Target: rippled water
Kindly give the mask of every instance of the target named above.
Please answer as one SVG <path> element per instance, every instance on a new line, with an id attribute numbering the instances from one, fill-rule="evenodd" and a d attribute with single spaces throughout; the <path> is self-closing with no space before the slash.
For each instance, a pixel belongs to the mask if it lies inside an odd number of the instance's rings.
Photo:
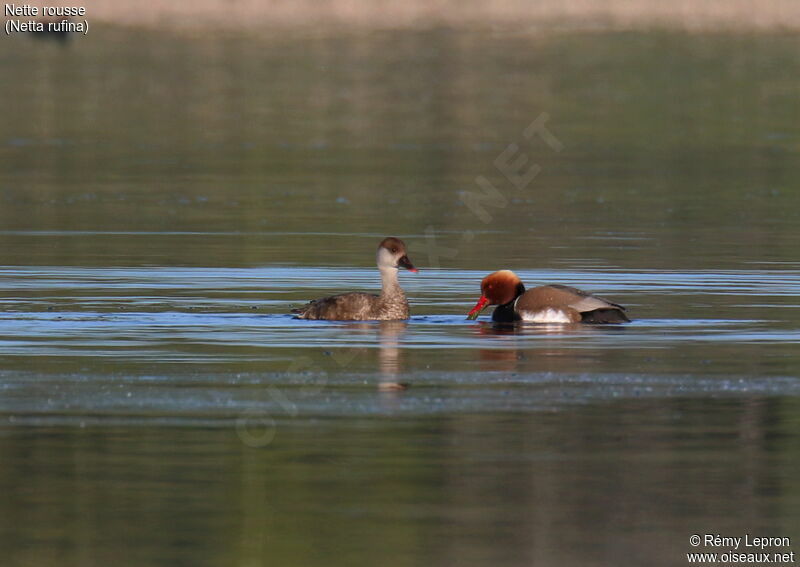
<path id="1" fill-rule="evenodd" d="M 800 443 L 800 269 L 796 236 L 800 221 L 797 38 L 786 34 L 548 33 L 441 29 L 309 36 L 199 37 L 105 28 L 69 44 L 4 40 L 0 99 L 14 102 L 0 117 L 0 539 L 3 565 L 467 565 L 685 565 L 691 534 L 778 536 L 800 541 Z M 515 270 L 527 285 L 558 283 L 576 286 L 629 307 L 631 325 L 493 325 L 487 317 L 466 321 L 484 275 L 501 267 Z M 408 322 L 303 322 L 288 315 L 292 306 L 333 292 L 377 290 L 374 247 L 387 234 L 404 238 L 420 274 L 400 274 L 413 309 Z M 541 171 L 523 191 L 497 168 L 511 145 Z M 544 117 L 561 150 L 522 133 Z M 474 203 L 480 178 L 493 184 L 500 194 Z"/>
<path id="2" fill-rule="evenodd" d="M 464 318 L 477 297 L 481 271 L 431 269 L 401 276 L 414 312 L 409 322 L 334 322 L 297 320 L 288 314 L 292 306 L 330 292 L 375 289 L 377 277 L 374 268 L 270 267 L 255 268 L 93 268 L 24 267 L 0 269 L 4 313 L 0 314 L 0 342 L 4 367 L 2 409 L 11 423 L 85 422 L 87 418 L 150 419 L 228 424 L 242 412 L 256 410 L 293 416 L 426 415 L 452 411 L 487 412 L 556 409 L 567 403 L 623 398 L 713 395 L 800 394 L 800 352 L 800 270 L 655 271 L 565 270 L 520 271 L 520 276 L 529 283 L 564 282 L 626 303 L 635 322 L 627 326 L 527 325 L 516 328 L 493 325 L 487 315 L 475 323 Z M 382 382 L 403 382 L 412 386 L 388 407 L 377 390 Z"/>

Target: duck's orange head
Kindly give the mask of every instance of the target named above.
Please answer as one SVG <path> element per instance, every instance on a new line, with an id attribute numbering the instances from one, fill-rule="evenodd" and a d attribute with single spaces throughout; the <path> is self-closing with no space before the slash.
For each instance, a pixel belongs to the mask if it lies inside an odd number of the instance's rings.
<path id="1" fill-rule="evenodd" d="M 485 277 L 481 283 L 481 297 L 475 306 L 468 314 L 468 319 L 475 319 L 486 306 L 493 305 L 503 305 L 514 300 L 525 291 L 524 285 L 518 276 L 510 270 L 499 270 Z"/>

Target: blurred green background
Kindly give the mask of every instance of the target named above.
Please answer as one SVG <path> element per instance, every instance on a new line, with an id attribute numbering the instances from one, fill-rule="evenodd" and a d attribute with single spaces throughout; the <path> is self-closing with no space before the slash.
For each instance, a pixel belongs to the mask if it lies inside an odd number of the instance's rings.
<path id="1" fill-rule="evenodd" d="M 426 231 L 441 245 L 458 251 L 457 259 L 439 258 L 444 267 L 490 269 L 500 254 L 508 267 L 545 266 L 566 254 L 628 267 L 730 267 L 744 261 L 795 261 L 798 202 L 798 51 L 800 40 L 793 34 L 690 34 L 678 31 L 567 33 L 499 33 L 491 30 L 355 31 L 345 35 L 195 36 L 105 27 L 63 45 L 6 37 L 0 61 L 7 79 L 0 84 L 0 96 L 9 110 L 1 115 L 0 262 L 7 264 L 110 265 L 168 264 L 249 266 L 273 263 L 372 265 L 349 234 L 406 235 L 418 246 Z M 494 166 L 495 159 L 512 142 L 542 171 L 522 192 L 515 189 Z M 484 205 L 492 220 L 485 224 L 461 199 L 465 192 L 478 192 L 478 175 L 489 178 L 503 195 L 503 206 Z M 526 141 L 521 132 L 542 113 L 564 149 L 556 153 L 536 136 Z M 132 232 L 136 235 L 80 234 L 45 240 L 29 232 Z M 202 241 L 178 233 L 210 232 Z M 467 243 L 462 232 L 475 231 L 479 240 Z M 312 233 L 334 234 L 323 240 Z M 625 236 L 638 240 L 625 247 Z"/>
<path id="2" fill-rule="evenodd" d="M 21 35 L 0 37 L 0 487 L 0 544 L 6 565 L 490 565 L 684 565 L 692 533 L 799 537 L 798 336 L 800 173 L 800 9 L 787 2 L 608 2 L 368 3 L 240 2 L 152 3 L 137 6 L 97 0 L 88 3 L 91 32 L 64 41 Z M 634 324 L 621 328 L 499 330 L 462 321 L 483 273 L 501 268 L 518 269 L 526 280 L 576 284 L 630 306 Z M 415 317 L 406 327 L 312 325 L 285 316 L 291 304 L 332 292 L 375 289 L 374 246 L 389 233 L 405 238 L 421 275 L 403 277 Z M 494 163 L 511 144 L 542 170 L 524 190 L 515 189 Z M 236 428 L 249 410 L 275 431 L 275 441 L 257 449 Z M 467 204 L 480 175 L 494 183 L 500 197 L 483 205 L 484 218 Z M 562 150 L 522 134 L 534 120 L 545 117 Z M 412 382 L 407 392 L 377 392 L 385 380 Z"/>

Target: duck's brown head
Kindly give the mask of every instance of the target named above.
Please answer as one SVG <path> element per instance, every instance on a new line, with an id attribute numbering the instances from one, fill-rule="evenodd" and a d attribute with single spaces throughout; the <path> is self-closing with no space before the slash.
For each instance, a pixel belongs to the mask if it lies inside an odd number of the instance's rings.
<path id="1" fill-rule="evenodd" d="M 394 237 L 386 237 L 379 245 L 377 253 L 377 264 L 379 268 L 404 268 L 412 272 L 418 272 L 409 259 L 406 252 L 406 247 L 403 241 Z"/>
<path id="2" fill-rule="evenodd" d="M 524 285 L 518 276 L 510 270 L 499 270 L 485 277 L 481 283 L 481 297 L 475 306 L 468 314 L 468 319 L 475 319 L 486 306 L 493 305 L 503 305 L 512 301 L 525 292 Z"/>

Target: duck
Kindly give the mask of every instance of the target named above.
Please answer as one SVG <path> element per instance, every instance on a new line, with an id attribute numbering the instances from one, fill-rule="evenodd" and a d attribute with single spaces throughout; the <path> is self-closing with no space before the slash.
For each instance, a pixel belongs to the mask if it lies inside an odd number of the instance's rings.
<path id="1" fill-rule="evenodd" d="M 405 243 L 401 239 L 394 237 L 387 237 L 382 240 L 378 246 L 376 258 L 382 281 L 382 287 L 380 295 L 358 292 L 345 293 L 313 300 L 301 307 L 292 310 L 296 318 L 314 320 L 360 321 L 373 320 L 404 320 L 409 318 L 409 305 L 398 279 L 399 267 L 414 273 L 418 272 L 408 257 Z"/>
<path id="2" fill-rule="evenodd" d="M 490 305 L 497 305 L 492 315 L 492 320 L 496 322 L 508 322 L 525 321 L 545 323 L 625 323 L 630 322 L 624 307 L 576 288 L 558 284 L 544 285 L 527 290 L 518 276 L 510 270 L 500 270 L 486 276 L 481 283 L 481 297 L 468 315 L 468 319 L 476 319 L 482 310 Z"/>

